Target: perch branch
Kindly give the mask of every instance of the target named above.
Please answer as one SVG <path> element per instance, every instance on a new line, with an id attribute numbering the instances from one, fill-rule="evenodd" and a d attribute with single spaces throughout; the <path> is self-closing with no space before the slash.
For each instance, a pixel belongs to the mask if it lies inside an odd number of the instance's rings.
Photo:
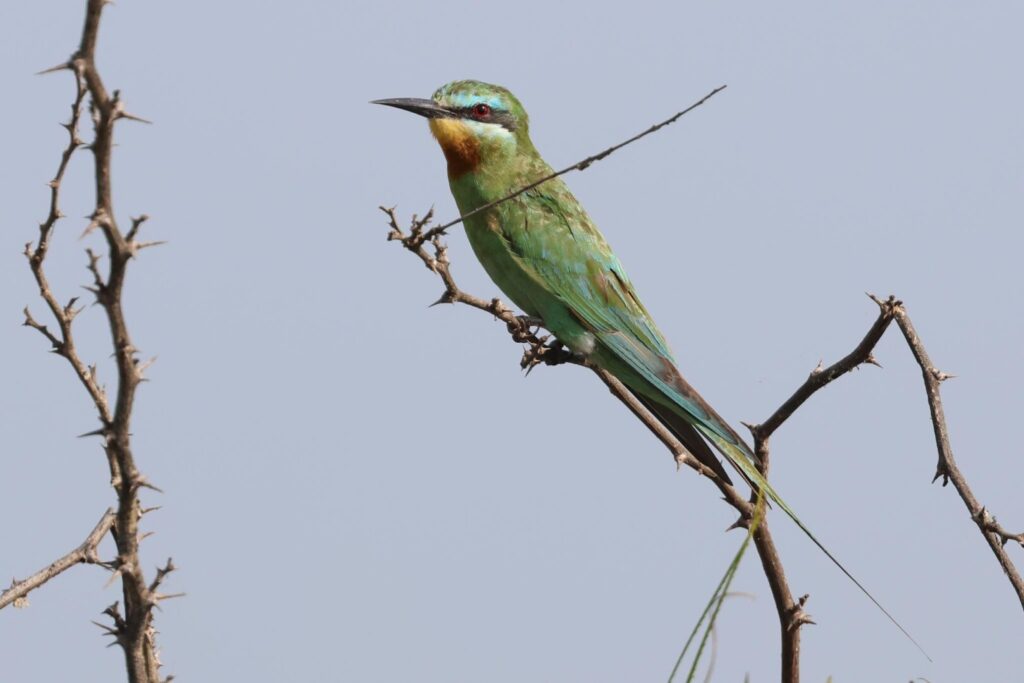
<path id="1" fill-rule="evenodd" d="M 400 229 L 394 209 L 380 208 L 388 217 L 388 241 L 396 241 L 420 259 L 424 265 L 441 279 L 445 289 L 437 303 L 461 303 L 490 314 L 505 324 L 514 342 L 526 344 L 520 366 L 528 370 L 539 364 L 553 365 L 572 364 L 590 368 L 606 386 L 671 452 L 678 465 L 685 465 L 708 478 L 719 489 L 725 501 L 740 514 L 734 527 L 747 527 L 754 515 L 754 502 L 748 500 L 734 487 L 717 476 L 715 472 L 691 455 L 685 448 L 643 404 L 613 375 L 566 350 L 548 335 L 541 335 L 540 321 L 517 315 L 498 299 L 486 300 L 461 291 L 452 275 L 446 247 L 437 233 L 430 238 L 431 250 L 426 249 L 423 238 L 424 226 L 432 219 L 429 211 L 422 219 L 414 217 L 409 234 Z M 794 683 L 799 680 L 799 625 L 813 623 L 803 610 L 807 596 L 794 601 L 788 585 L 782 563 L 766 520 L 762 519 L 754 534 L 755 545 L 778 608 L 784 648 L 783 681 Z"/>
<path id="2" fill-rule="evenodd" d="M 440 277 L 446 289 L 436 303 L 462 303 L 488 313 L 504 323 L 515 342 L 527 344 L 520 365 L 528 371 L 539 364 L 555 365 L 568 363 L 587 367 L 596 373 L 612 393 L 670 450 L 679 465 L 684 464 L 708 477 L 719 489 L 726 501 L 741 515 L 734 526 L 747 526 L 753 515 L 756 494 L 747 499 L 689 454 L 679 441 L 613 376 L 562 347 L 551 335 L 542 335 L 542 322 L 517 314 L 498 299 L 485 300 L 460 291 L 452 275 L 446 246 L 440 241 L 446 230 L 471 216 L 509 200 L 553 178 L 575 170 L 586 170 L 592 163 L 678 119 L 723 89 L 724 85 L 681 112 L 634 137 L 554 173 L 440 226 L 429 228 L 433 210 L 420 219 L 414 216 L 409 234 L 400 229 L 394 208 L 380 207 L 388 216 L 388 241 L 399 241 L 407 250 L 417 255 L 427 268 Z M 937 385 L 949 377 L 933 368 L 900 301 L 891 296 L 884 301 L 871 296 L 881 311 L 859 344 L 842 359 L 825 368 L 819 364 L 797 390 L 760 425 L 747 425 L 753 434 L 760 472 L 767 478 L 770 461 L 770 436 L 814 394 L 832 382 L 864 364 L 878 365 L 872 352 L 892 322 L 896 320 L 923 372 L 939 453 L 936 478 L 952 481 L 1007 575 L 1024 607 L 1024 583 L 1004 549 L 1005 542 L 1012 541 L 1024 545 L 1024 535 L 1007 532 L 975 499 L 952 458 Z M 800 626 L 813 622 L 804 609 L 809 596 L 792 597 L 778 553 L 766 521 L 754 532 L 754 541 L 777 608 L 782 640 L 782 681 L 792 683 L 799 681 Z M 430 243 L 433 254 L 425 246 Z"/>

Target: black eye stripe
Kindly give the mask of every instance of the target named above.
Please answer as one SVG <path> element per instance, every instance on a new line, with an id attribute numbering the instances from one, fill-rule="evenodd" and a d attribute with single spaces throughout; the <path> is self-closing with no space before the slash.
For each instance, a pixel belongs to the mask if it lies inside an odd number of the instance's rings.
<path id="1" fill-rule="evenodd" d="M 516 125 L 514 116 L 509 112 L 491 107 L 486 123 L 494 123 L 500 125 L 510 131 L 516 131 Z M 478 120 L 474 110 L 476 105 L 463 107 L 453 110 L 458 117 L 474 120 Z"/>

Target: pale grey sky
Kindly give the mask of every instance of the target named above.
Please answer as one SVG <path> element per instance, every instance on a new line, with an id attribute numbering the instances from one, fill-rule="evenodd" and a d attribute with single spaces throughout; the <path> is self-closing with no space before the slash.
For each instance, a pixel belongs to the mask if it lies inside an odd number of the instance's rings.
<path id="1" fill-rule="evenodd" d="M 732 424 L 764 419 L 822 358 L 833 361 L 857 343 L 877 311 L 864 292 L 903 297 L 937 364 L 958 377 L 943 388 L 954 448 L 979 497 L 1011 528 L 1024 527 L 1018 493 L 1023 472 L 1017 439 L 1024 340 L 1020 301 L 1024 166 L 1023 6 L 1018 2 L 632 3 L 605 12 L 590 3 L 119 2 L 104 15 L 100 67 L 132 111 L 156 123 L 120 127 L 114 192 L 122 218 L 146 211 L 148 235 L 171 242 L 132 264 L 127 299 L 131 327 L 142 352 L 160 356 L 137 402 L 136 452 L 144 472 L 167 493 L 145 497 L 164 509 L 148 520 L 147 565 L 172 555 L 181 568 L 168 588 L 189 593 L 157 615 L 167 670 L 183 681 L 239 680 L 597 682 L 661 680 L 742 536 L 722 533 L 733 517 L 708 483 L 675 468 L 661 446 L 585 371 L 541 368 L 524 380 L 503 328 L 470 309 L 426 307 L 441 291 L 434 277 L 385 238 L 379 204 L 397 204 L 404 217 L 435 204 L 440 218 L 454 217 L 441 154 L 419 118 L 366 104 L 380 97 L 427 96 L 446 80 L 476 78 L 508 85 L 531 112 L 534 141 L 554 166 L 565 165 L 662 119 L 723 82 L 730 88 L 678 124 L 567 180 L 615 248 L 678 355 L 684 373 Z M 1021 608 L 954 491 L 928 484 L 936 459 L 919 373 L 903 343 L 890 332 L 876 353 L 884 367 L 860 370 L 815 398 L 775 437 L 775 485 L 817 533 L 933 653 L 930 665 L 784 517 L 772 518 L 791 584 L 818 623 L 804 632 L 804 681 L 1006 681 L 1020 678 Z M 0 289 L 0 439 L 3 445 L 0 572 L 23 577 L 78 544 L 112 500 L 98 443 L 74 437 L 96 426 L 88 398 L 38 335 L 19 327 L 25 303 L 43 314 L 20 251 L 43 217 L 73 87 L 69 75 L 32 76 L 69 55 L 78 37 L 84 2 L 39 0 L 0 7 L 0 82 L 4 82 Z M 88 622 L 120 594 L 96 568 L 76 568 L 33 596 L 31 609 L 0 613 L 0 680 L 120 680 L 123 660 Z M 728 603 L 721 620 L 717 681 L 777 679 L 778 637 L 771 597 L 759 567 L 746 562 L 734 587 L 757 597 Z M 86 155 L 72 165 L 49 272 L 63 299 L 86 280 L 80 235 L 91 198 Z M 455 273 L 468 291 L 496 294 L 457 230 L 450 240 Z M 102 361 L 109 352 L 98 310 L 80 317 L 79 338 L 85 356 Z"/>

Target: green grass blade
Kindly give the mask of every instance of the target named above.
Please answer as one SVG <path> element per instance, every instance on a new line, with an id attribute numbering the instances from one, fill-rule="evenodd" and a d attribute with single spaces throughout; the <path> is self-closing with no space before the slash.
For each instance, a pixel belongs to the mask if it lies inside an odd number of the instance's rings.
<path id="1" fill-rule="evenodd" d="M 704 621 L 708 619 L 707 625 L 687 677 L 687 683 L 691 683 L 694 679 L 702 655 L 715 623 L 723 602 L 727 596 L 729 587 L 739 567 L 740 563 L 761 520 L 764 508 L 760 493 L 755 509 L 755 516 L 741 545 L 716 588 L 697 622 L 693 628 L 669 676 L 668 683 L 673 683 L 685 657 Z"/>

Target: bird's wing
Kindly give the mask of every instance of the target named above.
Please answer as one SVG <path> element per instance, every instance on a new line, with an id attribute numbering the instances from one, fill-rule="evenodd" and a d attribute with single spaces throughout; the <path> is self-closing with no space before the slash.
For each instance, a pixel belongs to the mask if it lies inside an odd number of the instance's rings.
<path id="1" fill-rule="evenodd" d="M 645 380 L 674 407 L 683 411 L 696 428 L 713 434 L 736 447 L 749 468 L 735 462 L 741 473 L 753 468 L 754 456 L 743 441 L 681 376 L 667 343 L 638 297 L 620 261 L 564 184 L 557 180 L 526 193 L 521 202 L 500 221 L 506 226 L 517 217 L 526 224 L 521 229 L 507 230 L 509 246 L 522 263 L 571 311 L 572 315 L 608 349 Z"/>
<path id="2" fill-rule="evenodd" d="M 648 382 L 732 463 L 748 482 L 781 508 L 828 558 L 923 652 L 922 648 L 904 628 L 813 534 L 768 482 L 755 465 L 756 458 L 750 448 L 681 376 L 665 340 L 639 299 L 619 260 L 572 194 L 560 179 L 555 179 L 499 207 L 509 246 L 513 253 L 571 312 L 573 316 L 619 359 Z M 525 224 L 510 230 L 506 228 L 525 218 Z"/>

